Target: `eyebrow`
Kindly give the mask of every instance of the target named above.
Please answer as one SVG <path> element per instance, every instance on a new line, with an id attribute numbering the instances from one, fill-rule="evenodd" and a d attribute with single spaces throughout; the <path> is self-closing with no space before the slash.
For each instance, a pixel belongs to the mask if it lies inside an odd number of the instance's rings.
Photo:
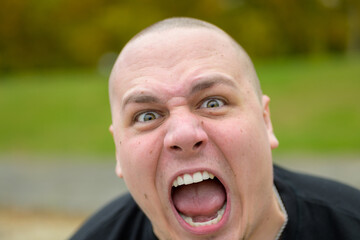
<path id="1" fill-rule="evenodd" d="M 200 77 L 198 81 L 194 83 L 192 87 L 191 86 L 190 94 L 188 95 L 193 95 L 199 92 L 213 87 L 216 85 L 222 84 L 235 88 L 236 86 L 234 82 L 229 78 L 225 76 L 220 75 L 214 75 L 216 76 L 204 77 L 205 78 Z M 163 102 L 162 100 L 155 96 L 154 95 L 141 92 L 139 94 L 139 92 L 130 95 L 124 98 L 123 104 L 122 106 L 123 110 L 128 104 L 133 103 L 154 103 L 158 104 Z"/>
<path id="2" fill-rule="evenodd" d="M 216 85 L 222 84 L 227 85 L 234 88 L 236 87 L 234 82 L 228 78 L 224 76 L 219 76 L 215 75 L 217 76 L 205 77 L 204 80 L 197 81 L 192 87 L 190 92 L 190 96 L 191 95 L 197 94 L 196 93 L 206 89 L 211 88 Z"/>
<path id="3" fill-rule="evenodd" d="M 134 103 L 160 103 L 161 101 L 160 99 L 154 96 L 150 95 L 145 95 L 142 93 L 136 93 L 133 95 L 131 95 L 125 98 L 123 102 L 124 102 L 122 108 L 124 109 L 127 104 Z"/>

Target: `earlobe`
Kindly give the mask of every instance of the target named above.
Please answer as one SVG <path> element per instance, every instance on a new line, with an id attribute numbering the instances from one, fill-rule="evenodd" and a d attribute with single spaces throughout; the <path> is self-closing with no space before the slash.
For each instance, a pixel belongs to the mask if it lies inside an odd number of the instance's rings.
<path id="1" fill-rule="evenodd" d="M 115 169 L 116 174 L 119 178 L 123 178 L 122 170 L 120 164 L 118 160 L 117 161 Z"/>
<path id="2" fill-rule="evenodd" d="M 267 129 L 268 137 L 271 149 L 274 149 L 278 147 L 279 143 L 274 133 L 270 116 L 270 109 L 269 107 L 270 99 L 267 95 L 263 95 L 262 99 L 263 107 L 263 116 L 265 124 Z"/>
<path id="3" fill-rule="evenodd" d="M 109 127 L 109 132 L 110 132 L 113 137 L 114 135 L 114 129 L 112 123 Z"/>
<path id="4" fill-rule="evenodd" d="M 119 178 L 123 178 L 122 170 L 120 164 L 117 154 L 116 152 L 116 165 L 115 170 L 116 174 Z M 114 139 L 114 129 L 112 123 L 109 127 L 109 131 L 113 137 Z M 115 142 L 115 139 L 114 140 Z"/>

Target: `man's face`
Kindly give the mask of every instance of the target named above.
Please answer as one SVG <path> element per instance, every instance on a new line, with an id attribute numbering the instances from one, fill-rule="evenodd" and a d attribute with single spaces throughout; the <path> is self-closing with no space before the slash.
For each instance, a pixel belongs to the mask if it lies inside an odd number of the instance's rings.
<path id="1" fill-rule="evenodd" d="M 268 111 L 268 98 L 264 96 L 261 101 L 255 92 L 253 82 L 256 76 L 247 60 L 230 42 L 225 36 L 214 31 L 205 29 L 180 29 L 156 33 L 149 33 L 132 42 L 124 49 L 115 66 L 112 77 L 112 128 L 117 154 L 117 174 L 124 179 L 133 197 L 151 221 L 156 235 L 162 239 L 239 239 L 250 235 L 263 224 L 274 209 L 272 190 L 272 172 L 271 149 L 277 146 L 277 142 L 272 132 Z"/>

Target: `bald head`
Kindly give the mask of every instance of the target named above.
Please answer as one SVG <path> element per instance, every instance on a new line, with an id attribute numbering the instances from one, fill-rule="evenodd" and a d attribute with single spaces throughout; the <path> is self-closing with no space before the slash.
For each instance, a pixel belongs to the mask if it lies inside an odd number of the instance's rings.
<path id="1" fill-rule="evenodd" d="M 259 81 L 255 71 L 254 67 L 250 58 L 246 52 L 234 39 L 221 29 L 210 23 L 196 19 L 184 17 L 177 17 L 163 20 L 152 25 L 146 28 L 134 36 L 125 46 L 122 50 L 113 68 L 109 81 L 110 104 L 112 101 L 112 96 L 115 94 L 114 83 L 118 79 L 118 75 L 125 69 L 122 67 L 127 61 L 123 55 L 129 55 L 129 49 L 131 49 L 134 54 L 133 47 L 137 43 L 143 41 L 150 35 L 163 34 L 166 39 L 166 33 L 172 31 L 198 30 L 204 30 L 214 32 L 228 41 L 224 44 L 230 45 L 233 50 L 238 56 L 242 63 L 239 67 L 249 79 L 254 87 L 254 91 L 258 96 L 259 100 L 261 100 L 262 93 Z M 141 49 L 137 50 L 141 52 Z"/>
<path id="2" fill-rule="evenodd" d="M 192 18 L 182 17 L 178 17 L 174 18 L 169 18 L 158 22 L 146 28 L 133 37 L 130 41 L 131 43 L 131 41 L 148 33 L 155 32 L 159 32 L 173 29 L 182 28 L 204 28 L 216 31 L 223 34 L 224 34 L 228 35 L 222 30 L 216 26 L 210 23 L 200 20 Z"/>

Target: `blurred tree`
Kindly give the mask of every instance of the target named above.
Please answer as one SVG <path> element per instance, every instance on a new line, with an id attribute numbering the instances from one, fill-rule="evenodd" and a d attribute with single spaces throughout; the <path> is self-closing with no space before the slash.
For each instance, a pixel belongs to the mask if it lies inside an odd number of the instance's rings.
<path id="1" fill-rule="evenodd" d="M 218 25 L 228 32 L 246 48 L 252 57 L 268 57 L 292 54 L 342 53 L 360 51 L 360 4 L 358 0 L 295 0 L 291 1 L 283 0 L 185 0 L 181 1 L 141 0 L 93 0 L 83 1 L 61 0 L 1 0 L 0 5 L 0 70 L 16 70 L 30 68 L 57 67 L 95 67 L 101 56 L 108 52 L 118 52 L 128 39 L 137 32 L 150 24 L 167 17 L 176 16 L 188 16 L 203 19 Z"/>
<path id="2" fill-rule="evenodd" d="M 360 1 L 356 0 L 345 0 L 345 10 L 347 14 L 347 21 L 349 29 L 348 44 L 348 49 L 347 49 L 349 53 L 354 52 L 360 53 Z"/>

